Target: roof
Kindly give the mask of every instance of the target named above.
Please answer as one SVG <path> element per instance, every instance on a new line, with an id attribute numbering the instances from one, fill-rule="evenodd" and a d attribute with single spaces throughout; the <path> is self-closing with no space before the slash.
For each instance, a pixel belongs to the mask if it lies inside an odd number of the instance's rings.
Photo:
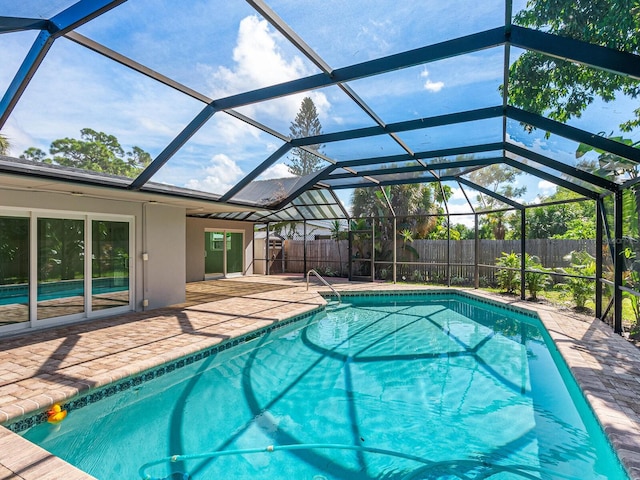
<path id="1" fill-rule="evenodd" d="M 54 139 L 77 136 L 83 126 L 115 134 L 128 149 L 135 145 L 151 153 L 153 160 L 136 178 L 110 177 L 89 172 L 75 172 L 5 157 L 0 160 L 0 173 L 61 180 L 105 187 L 195 198 L 217 206 L 202 214 L 254 221 L 345 217 L 347 213 L 338 200 L 356 187 L 439 181 L 463 192 L 469 212 L 479 211 L 473 196 L 488 195 L 513 208 L 521 208 L 524 200 L 499 196 L 489 185 L 480 185 L 471 172 L 499 163 L 521 171 L 519 181 L 534 190 L 546 181 L 593 200 L 636 181 L 627 173 L 612 175 L 586 169 L 579 159 L 596 161 L 603 152 L 634 165 L 640 163 L 639 132 L 622 132 L 619 125 L 639 106 L 632 93 L 640 88 L 640 58 L 635 51 L 619 51 L 612 42 L 589 43 L 570 35 L 560 36 L 518 24 L 518 13 L 527 8 L 524 1 L 490 0 L 470 6 L 465 0 L 443 2 L 401 2 L 392 9 L 363 0 L 319 2 L 194 0 L 171 2 L 87 0 L 38 0 L 0 4 L 0 42 L 4 72 L 0 74 L 0 130 L 19 151 L 33 145 L 45 149 Z M 605 72 L 627 82 L 608 103 L 594 98 L 580 114 L 558 121 L 551 112 L 536 112 L 511 101 L 513 64 L 527 52 L 536 52 L 543 60 L 582 66 L 589 72 Z M 289 128 L 304 95 L 314 99 L 325 133 L 302 138 L 291 138 Z M 300 148 L 312 152 L 320 144 L 320 170 L 303 177 L 282 178 L 290 154 Z M 625 9 L 626 2 L 601 1 L 597 8 Z"/>

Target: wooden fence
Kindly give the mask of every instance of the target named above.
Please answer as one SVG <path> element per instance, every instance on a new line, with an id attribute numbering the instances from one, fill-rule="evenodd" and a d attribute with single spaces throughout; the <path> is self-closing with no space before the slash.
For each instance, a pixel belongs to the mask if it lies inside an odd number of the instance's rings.
<path id="1" fill-rule="evenodd" d="M 409 244 L 418 252 L 417 258 L 399 250 L 397 257 L 397 275 L 408 280 L 442 282 L 446 282 L 447 274 L 447 259 L 449 254 L 451 283 L 456 284 L 473 284 L 475 263 L 475 240 L 463 240 L 447 242 L 446 240 L 415 240 Z M 284 259 L 280 258 L 273 262 L 287 273 L 304 273 L 304 249 L 306 245 L 307 269 L 316 268 L 323 272 L 347 276 L 348 260 L 348 240 L 309 240 L 305 242 L 301 240 L 286 240 L 283 250 Z M 526 252 L 539 258 L 543 266 L 550 268 L 565 267 L 570 264 L 563 258 L 572 251 L 585 250 L 595 257 L 596 240 L 573 240 L 533 239 L 525 241 Z M 520 253 L 520 240 L 480 240 L 477 264 L 493 266 L 502 253 Z M 390 279 L 392 275 L 392 263 L 375 261 L 376 278 Z M 495 268 L 480 266 L 481 282 L 490 285 L 495 283 Z"/>

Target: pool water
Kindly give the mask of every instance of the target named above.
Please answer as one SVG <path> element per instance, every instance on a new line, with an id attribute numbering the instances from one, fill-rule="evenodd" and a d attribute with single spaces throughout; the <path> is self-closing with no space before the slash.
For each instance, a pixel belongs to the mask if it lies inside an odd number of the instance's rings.
<path id="1" fill-rule="evenodd" d="M 386 297 L 349 298 L 349 304 L 311 317 L 72 412 L 60 425 L 39 424 L 22 435 L 101 480 L 147 478 L 186 479 L 272 479 L 307 480 L 368 479 L 405 480 L 430 479 L 628 479 L 572 378 L 555 351 L 537 319 L 453 295 L 417 297 Z M 175 454 L 197 456 L 172 462 L 159 460 Z M 215 456 L 218 451 L 235 451 L 231 455 Z M 274 452 L 263 450 L 273 444 Z"/>

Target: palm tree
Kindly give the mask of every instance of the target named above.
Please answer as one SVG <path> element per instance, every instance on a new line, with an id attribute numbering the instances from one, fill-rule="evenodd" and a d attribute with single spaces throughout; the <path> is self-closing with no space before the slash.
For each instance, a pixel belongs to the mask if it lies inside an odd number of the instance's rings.
<path id="1" fill-rule="evenodd" d="M 9 153 L 10 147 L 10 143 L 8 139 L 5 135 L 1 134 L 0 135 L 0 155 L 8 155 Z"/>

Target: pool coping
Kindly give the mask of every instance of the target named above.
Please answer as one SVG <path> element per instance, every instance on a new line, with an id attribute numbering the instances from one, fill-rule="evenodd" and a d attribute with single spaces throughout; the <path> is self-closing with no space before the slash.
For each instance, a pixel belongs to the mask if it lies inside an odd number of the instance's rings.
<path id="1" fill-rule="evenodd" d="M 334 284 L 343 295 L 378 296 L 405 294 L 456 294 L 540 318 L 562 357 L 568 366 L 632 480 L 640 480 L 640 416 L 634 406 L 640 395 L 640 350 L 618 335 L 614 334 L 608 326 L 596 319 L 577 319 L 546 305 L 527 302 L 482 291 L 457 288 L 425 288 L 388 284 Z M 7 428 L 0 428 L 0 474 L 0 478 L 48 479 L 63 478 L 89 479 L 93 477 L 76 469 L 27 441 Z M 273 322 L 253 329 L 247 329 L 215 345 L 210 349 L 228 348 L 256 337 L 261 330 L 286 325 L 322 310 L 324 302 L 317 292 L 329 297 L 331 293 L 317 287 L 305 294 L 299 283 L 291 282 L 291 293 L 296 299 L 297 309 L 304 313 L 292 314 L 284 310 Z M 119 380 L 147 374 L 150 370 L 185 356 L 181 355 L 168 361 L 166 355 L 154 365 L 136 369 L 128 368 L 119 373 L 126 373 Z M 22 415 L 13 415 L 10 424 L 20 417 L 24 420 L 47 408 L 33 401 L 34 408 L 29 412 L 23 409 Z M 83 391 L 67 397 L 66 401 L 71 402 L 83 395 L 88 401 L 100 386 L 93 388 L 88 387 Z M 41 463 L 54 473 L 68 465 L 70 472 L 57 476 L 43 475 L 43 468 L 38 469 Z M 197 355 L 199 350 L 192 349 L 186 354 Z M 3 452 L 21 452 L 12 457 Z M 4 470 L 11 472 L 13 476 L 3 476 Z M 306 300 L 299 302 L 299 296 L 304 296 Z M 112 372 L 110 384 L 117 373 Z M 2 424 L 10 423 L 6 417 Z M 28 474 L 17 473 L 28 470 Z"/>

